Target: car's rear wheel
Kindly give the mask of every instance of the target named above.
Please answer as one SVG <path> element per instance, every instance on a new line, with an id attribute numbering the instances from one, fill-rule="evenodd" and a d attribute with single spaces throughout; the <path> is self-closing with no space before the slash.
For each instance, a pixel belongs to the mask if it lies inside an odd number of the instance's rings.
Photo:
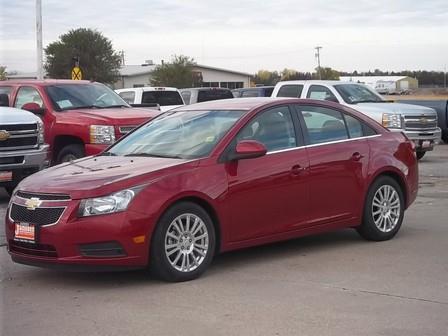
<path id="1" fill-rule="evenodd" d="M 403 221 L 404 211 L 404 201 L 403 192 L 399 184 L 392 178 L 388 176 L 380 176 L 370 187 L 367 195 L 365 204 L 362 224 L 357 229 L 360 235 L 367 240 L 382 241 L 393 238 L 399 230 Z"/>
<path id="2" fill-rule="evenodd" d="M 190 202 L 184 202 L 173 205 L 160 219 L 153 236 L 151 247 L 150 262 L 150 270 L 158 277 L 164 280 L 173 282 L 186 281 L 194 279 L 200 276 L 207 268 L 212 260 L 215 248 L 215 230 L 211 219 L 207 212 L 197 204 Z"/>

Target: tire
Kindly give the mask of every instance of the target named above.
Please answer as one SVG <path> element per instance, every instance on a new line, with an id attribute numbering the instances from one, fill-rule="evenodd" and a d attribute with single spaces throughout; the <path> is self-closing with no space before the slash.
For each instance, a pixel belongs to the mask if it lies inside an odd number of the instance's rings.
<path id="1" fill-rule="evenodd" d="M 57 164 L 63 163 L 64 162 L 68 162 L 85 156 L 85 153 L 84 146 L 80 144 L 72 144 L 66 146 L 62 148 L 57 157 Z"/>
<path id="2" fill-rule="evenodd" d="M 157 277 L 163 280 L 171 282 L 179 282 L 192 280 L 204 273 L 212 261 L 216 242 L 214 226 L 210 217 L 204 209 L 195 203 L 189 202 L 181 202 L 168 209 L 158 222 L 152 239 L 150 255 L 150 271 Z M 195 238 L 198 239 L 195 244 Z"/>
<path id="3" fill-rule="evenodd" d="M 373 183 L 369 189 L 366 199 L 364 207 L 362 223 L 357 229 L 358 232 L 364 239 L 374 241 L 383 241 L 388 240 L 394 237 L 400 229 L 403 219 L 405 206 L 403 192 L 399 184 L 392 178 L 388 176 L 379 176 Z M 386 208 L 383 208 L 383 202 L 387 202 Z M 389 192 L 389 197 L 387 197 L 387 192 Z"/>
<path id="4" fill-rule="evenodd" d="M 417 151 L 416 154 L 417 160 L 421 160 L 424 156 L 426 152 L 424 151 Z"/>

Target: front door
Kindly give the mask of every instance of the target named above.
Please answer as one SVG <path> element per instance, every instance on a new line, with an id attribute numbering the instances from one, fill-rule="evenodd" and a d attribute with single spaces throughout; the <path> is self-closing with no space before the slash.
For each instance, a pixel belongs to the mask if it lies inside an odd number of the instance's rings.
<path id="1" fill-rule="evenodd" d="M 234 143 L 243 140 L 256 140 L 264 144 L 268 151 L 267 155 L 258 158 L 235 161 L 226 163 L 226 169 L 228 180 L 228 192 L 226 199 L 228 210 L 231 214 L 231 238 L 233 242 L 262 237 L 293 229 L 307 220 L 308 199 L 309 195 L 306 177 L 308 165 L 308 160 L 306 151 L 297 135 L 288 106 L 281 106 L 260 113 L 247 124 L 239 133 Z"/>

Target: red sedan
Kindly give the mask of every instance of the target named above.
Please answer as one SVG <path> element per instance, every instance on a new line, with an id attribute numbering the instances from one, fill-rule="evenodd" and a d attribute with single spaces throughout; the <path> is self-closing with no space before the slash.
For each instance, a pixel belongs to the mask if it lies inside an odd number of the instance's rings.
<path id="1" fill-rule="evenodd" d="M 404 212 L 416 198 L 418 186 L 418 170 L 413 144 L 401 133 L 391 132 L 362 114 L 337 104 L 312 100 L 256 98 L 215 101 L 187 106 L 168 112 L 145 124 L 99 155 L 62 164 L 35 174 L 21 182 L 11 199 L 6 218 L 6 230 L 9 252 L 15 262 L 39 266 L 49 266 L 80 270 L 148 268 L 164 280 L 183 281 L 196 278 L 206 270 L 216 253 L 343 228 L 354 228 L 366 239 L 379 241 L 393 238 L 402 224 Z"/>

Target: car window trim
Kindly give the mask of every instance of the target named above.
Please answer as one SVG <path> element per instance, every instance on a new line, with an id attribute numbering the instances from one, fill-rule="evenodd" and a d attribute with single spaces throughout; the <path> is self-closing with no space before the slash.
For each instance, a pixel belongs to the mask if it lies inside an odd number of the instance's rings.
<path id="1" fill-rule="evenodd" d="M 16 108 L 17 108 L 16 106 L 17 100 L 19 96 L 21 90 L 25 88 L 29 88 L 33 89 L 37 92 L 40 97 L 42 102 L 42 106 L 41 108 L 45 109 L 45 102 L 42 95 L 41 94 L 37 87 L 36 87 L 29 85 L 23 85 L 18 87 L 14 99 L 13 107 Z M 21 110 L 21 107 L 20 108 Z"/>

